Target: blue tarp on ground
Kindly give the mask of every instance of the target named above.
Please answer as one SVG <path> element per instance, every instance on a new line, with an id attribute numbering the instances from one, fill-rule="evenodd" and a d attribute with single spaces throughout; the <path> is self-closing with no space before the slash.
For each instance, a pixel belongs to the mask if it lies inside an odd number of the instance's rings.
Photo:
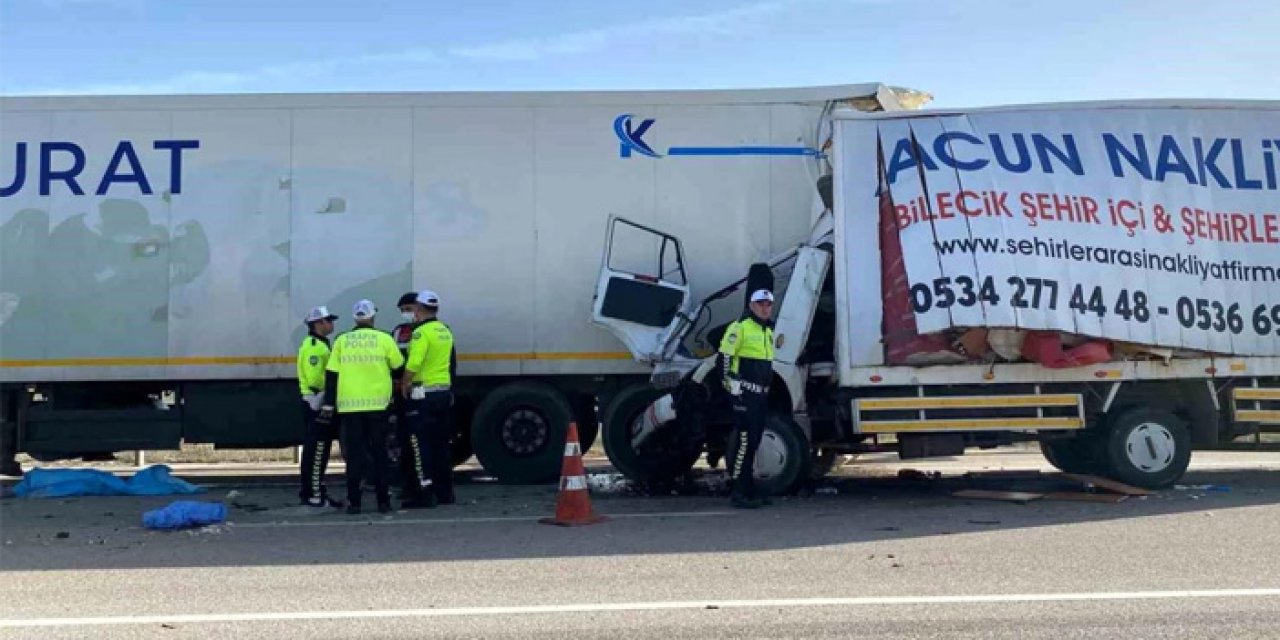
<path id="1" fill-rule="evenodd" d="M 34 469 L 26 473 L 23 478 L 13 489 L 17 497 L 48 498 L 82 496 L 114 496 L 177 495 L 201 493 L 203 489 L 185 481 L 171 476 L 169 467 L 165 465 L 153 465 L 136 473 L 132 478 L 125 480 L 107 472 L 91 469 Z"/>
<path id="2" fill-rule="evenodd" d="M 149 511 L 143 514 L 143 524 L 146 528 L 155 529 L 178 529 L 224 523 L 227 513 L 226 507 L 223 503 L 191 501 L 176 501 L 162 508 Z"/>

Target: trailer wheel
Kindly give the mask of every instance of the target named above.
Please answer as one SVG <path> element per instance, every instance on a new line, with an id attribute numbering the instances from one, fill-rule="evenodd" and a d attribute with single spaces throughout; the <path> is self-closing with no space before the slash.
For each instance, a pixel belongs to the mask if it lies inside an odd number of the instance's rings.
<path id="1" fill-rule="evenodd" d="M 1139 487 L 1154 489 L 1169 486 L 1181 478 L 1189 465 L 1191 453 L 1190 433 L 1184 422 L 1168 411 L 1145 408 L 1134 408 L 1119 414 L 1112 421 L 1106 449 L 1110 475 L 1117 480 Z"/>
<path id="2" fill-rule="evenodd" d="M 1043 455 L 1050 465 L 1066 473 L 1083 474 L 1092 474 L 1105 473 L 1107 465 L 1103 442 L 1090 434 L 1081 434 L 1074 438 L 1057 440 L 1041 440 L 1039 444 Z"/>
<path id="3" fill-rule="evenodd" d="M 764 432 L 753 467 L 757 490 L 764 495 L 780 495 L 792 492 L 809 476 L 811 465 L 810 445 L 801 428 L 788 416 L 778 413 L 770 413 L 766 419 Z M 730 467 L 736 456 L 738 444 L 731 434 L 727 449 L 726 458 Z"/>
<path id="4" fill-rule="evenodd" d="M 501 481 L 514 484 L 543 482 L 556 478 L 560 472 L 568 424 L 573 418 L 572 408 L 563 395 L 550 385 L 534 382 L 515 382 L 495 389 L 482 400 L 475 411 L 471 427 L 471 444 L 481 465 Z"/>
<path id="5" fill-rule="evenodd" d="M 616 470 L 631 480 L 639 482 L 664 482 L 671 481 L 687 473 L 703 452 L 700 443 L 690 443 L 683 440 L 677 427 L 655 434 L 638 452 L 632 444 L 632 437 L 639 425 L 640 417 L 647 407 L 664 393 L 646 384 L 639 384 L 624 389 L 615 395 L 606 411 L 602 427 L 602 440 L 606 454 Z"/>

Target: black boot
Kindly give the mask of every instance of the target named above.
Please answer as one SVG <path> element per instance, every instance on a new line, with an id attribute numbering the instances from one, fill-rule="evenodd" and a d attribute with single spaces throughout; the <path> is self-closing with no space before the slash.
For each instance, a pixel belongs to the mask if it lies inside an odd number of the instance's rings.
<path id="1" fill-rule="evenodd" d="M 360 504 L 355 502 L 350 502 L 346 507 L 346 513 L 349 515 L 359 515 L 361 512 L 361 508 Z"/>
<path id="2" fill-rule="evenodd" d="M 414 499 L 402 501 L 402 508 L 407 509 L 425 509 L 435 508 L 438 502 L 437 497 L 430 487 L 425 487 Z"/>
<path id="3" fill-rule="evenodd" d="M 753 480 L 754 479 L 745 474 L 750 472 L 742 469 L 738 478 L 734 481 L 731 496 L 731 505 L 736 508 L 755 509 L 762 507 L 761 501 L 757 498 Z"/>
<path id="4" fill-rule="evenodd" d="M 731 495 L 731 506 L 735 508 L 744 509 L 757 509 L 762 506 L 759 500 L 751 498 L 747 498 L 738 494 Z"/>

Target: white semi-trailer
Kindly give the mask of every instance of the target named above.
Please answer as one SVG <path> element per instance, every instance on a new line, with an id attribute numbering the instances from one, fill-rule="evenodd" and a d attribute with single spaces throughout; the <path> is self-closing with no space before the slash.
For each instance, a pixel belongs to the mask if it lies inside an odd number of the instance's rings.
<path id="1" fill-rule="evenodd" d="M 589 322 L 598 261 L 598 233 L 610 214 L 670 229 L 699 251 L 682 267 L 700 282 L 731 280 L 742 267 L 804 240 L 812 221 L 813 184 L 821 169 L 819 135 L 833 109 L 894 110 L 920 103 L 922 94 L 871 84 L 778 90 L 590 93 L 449 93 L 0 98 L 0 398 L 6 458 L 17 449 L 44 458 L 133 449 L 176 448 L 184 441 L 247 448 L 296 443 L 302 437 L 292 362 L 307 308 L 323 304 L 345 317 L 359 297 L 380 304 L 379 326 L 390 330 L 400 294 L 429 287 L 443 296 L 442 316 L 455 330 L 459 352 L 457 448 L 506 481 L 539 480 L 557 474 L 567 423 L 576 419 L 588 441 L 596 435 L 597 407 L 609 407 L 618 390 L 645 378 L 649 370 Z"/>

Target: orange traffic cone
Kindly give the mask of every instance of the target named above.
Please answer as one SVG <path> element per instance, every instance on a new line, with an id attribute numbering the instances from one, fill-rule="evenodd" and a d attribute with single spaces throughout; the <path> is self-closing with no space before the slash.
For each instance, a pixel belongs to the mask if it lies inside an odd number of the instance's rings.
<path id="1" fill-rule="evenodd" d="M 607 518 L 594 514 L 590 502 L 584 466 L 576 423 L 570 422 L 568 429 L 556 513 L 554 517 L 540 519 L 539 523 L 563 526 L 576 526 L 593 524 L 605 521 Z"/>

